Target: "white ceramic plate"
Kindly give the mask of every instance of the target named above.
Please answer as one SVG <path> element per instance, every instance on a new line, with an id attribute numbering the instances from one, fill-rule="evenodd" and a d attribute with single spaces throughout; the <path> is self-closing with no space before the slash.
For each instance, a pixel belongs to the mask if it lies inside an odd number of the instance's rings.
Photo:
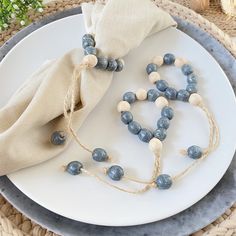
<path id="1" fill-rule="evenodd" d="M 220 147 L 181 181 L 175 184 L 170 190 L 164 191 L 153 190 L 141 195 L 134 195 L 121 192 L 111 188 L 86 175 L 71 176 L 61 171 L 61 166 L 72 160 L 80 160 L 89 168 L 95 168 L 105 166 L 90 161 L 90 157 L 74 143 L 61 155 L 40 165 L 9 175 L 10 180 L 23 192 L 37 203 L 50 210 L 69 218 L 89 223 L 112 226 L 123 226 L 141 224 L 160 220 L 173 215 L 189 207 L 198 201 L 214 187 L 226 171 L 232 159 L 235 149 L 236 129 L 235 131 L 236 107 L 234 94 L 226 76 L 218 64 L 206 50 L 188 36 L 176 29 L 171 28 L 149 38 L 144 41 L 140 47 L 134 50 L 125 58 L 127 68 L 121 73 L 115 73 L 111 88 L 96 108 L 90 115 L 79 131 L 79 135 L 83 142 L 92 147 L 104 147 L 128 172 L 141 178 L 148 178 L 153 164 L 153 158 L 146 144 L 140 142 L 137 138 L 130 134 L 120 120 L 120 116 L 116 111 L 116 106 L 125 91 L 134 91 L 138 88 L 154 88 L 149 84 L 145 70 L 146 65 L 154 55 L 162 55 L 167 52 L 171 52 L 178 56 L 185 57 L 193 64 L 199 76 L 199 91 L 214 114 L 219 124 L 221 135 Z M 11 50 L 0 65 L 0 90 L 1 94 L 0 105 L 3 106 L 14 92 L 32 72 L 46 60 L 57 58 L 72 48 L 80 47 L 81 37 L 85 32 L 83 24 L 82 15 L 76 15 L 52 23 L 32 33 Z M 193 161 L 179 156 L 179 149 L 195 144 L 202 146 L 207 146 L 209 133 L 206 118 L 199 110 L 181 102 L 174 102 L 175 116 L 168 131 L 168 137 L 164 144 L 163 159 L 163 172 L 172 175 L 178 173 Z M 133 106 L 133 113 L 136 120 L 140 121 L 142 125 L 153 129 L 160 114 L 153 103 L 138 103 Z M 180 71 L 174 68 L 163 68 L 159 72 L 168 79 L 169 83 L 181 88 L 186 86 L 186 81 Z M 72 153 L 76 150 L 78 154 L 74 157 Z"/>

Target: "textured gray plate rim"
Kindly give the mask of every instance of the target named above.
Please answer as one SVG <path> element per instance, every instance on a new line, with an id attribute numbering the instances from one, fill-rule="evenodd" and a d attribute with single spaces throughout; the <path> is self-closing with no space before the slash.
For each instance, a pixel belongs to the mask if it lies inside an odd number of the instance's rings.
<path id="1" fill-rule="evenodd" d="M 204 227 L 214 221 L 236 202 L 236 159 L 234 158 L 229 169 L 221 180 L 210 193 L 197 203 L 188 209 L 172 217 L 156 222 L 144 225 L 125 227 L 113 227 L 99 226 L 83 223 L 66 218 L 47 210 L 30 199 L 19 190 L 15 186 L 6 176 L 0 177 L 0 193 L 9 200 L 9 202 L 31 219 L 46 228 L 56 233 L 63 235 L 85 235 L 83 236 L 107 235 L 111 236 L 116 235 L 132 235 L 141 236 L 161 235 L 165 236 L 174 234 L 178 236 L 188 235 Z M 205 49 L 211 53 L 221 66 L 227 75 L 235 91 L 236 78 L 233 77 L 236 73 L 236 63 L 235 59 L 223 46 L 207 33 L 179 18 L 175 18 L 179 24 L 178 28 L 200 43 Z M 23 29 L 0 48 L 0 61 L 4 58 L 7 53 L 20 41 L 30 33 L 51 22 L 65 17 L 81 13 L 81 9 L 79 8 L 67 10 L 46 18 Z"/>

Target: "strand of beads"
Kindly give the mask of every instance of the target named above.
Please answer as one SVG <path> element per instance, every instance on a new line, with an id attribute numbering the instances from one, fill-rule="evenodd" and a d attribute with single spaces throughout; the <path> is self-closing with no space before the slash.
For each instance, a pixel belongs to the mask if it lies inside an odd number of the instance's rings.
<path id="1" fill-rule="evenodd" d="M 210 128 L 209 143 L 207 148 L 203 149 L 196 145 L 193 145 L 187 148 L 187 150 L 181 150 L 181 153 L 195 160 L 202 160 L 207 157 L 210 153 L 216 149 L 219 143 L 219 132 L 218 127 L 215 121 L 213 115 L 209 111 L 205 105 L 201 96 L 197 92 L 197 77 L 194 73 L 192 66 L 188 64 L 186 60 L 181 58 L 177 58 L 172 54 L 169 53 L 164 55 L 164 57 L 160 56 L 155 56 L 150 64 L 147 65 L 146 70 L 149 77 L 150 82 L 156 86 L 158 92 L 162 94 L 162 99 L 175 100 L 183 101 L 184 102 L 188 102 L 194 106 L 196 106 L 203 110 L 206 115 L 207 116 Z M 187 77 L 187 84 L 186 89 L 182 89 L 178 90 L 174 88 L 169 86 L 168 82 L 162 79 L 160 75 L 157 71 L 163 65 L 174 65 L 177 67 L 181 68 L 182 73 Z M 176 179 L 175 180 L 184 175 L 199 162 L 195 162 L 179 174 L 172 179 Z"/>
<path id="2" fill-rule="evenodd" d="M 95 68 L 103 70 L 111 71 L 120 72 L 123 70 L 124 66 L 124 62 L 122 59 L 118 59 L 108 58 L 102 56 L 98 56 L 97 59 L 97 63 L 95 67 Z M 82 38 L 82 46 L 84 49 L 84 54 L 87 55 L 93 55 L 97 56 L 98 54 L 98 49 L 95 47 L 96 43 L 93 35 L 91 34 L 85 34 Z"/>
<path id="3" fill-rule="evenodd" d="M 188 64 L 186 60 L 181 58 L 177 58 L 172 54 L 169 53 L 164 55 L 164 57 L 158 56 L 154 57 L 152 63 L 148 64 L 146 68 L 146 72 L 148 73 L 150 82 L 154 84 L 155 84 L 156 87 L 167 99 L 172 100 L 176 100 L 176 99 L 180 101 L 188 102 L 190 95 L 194 93 L 197 93 L 197 77 L 193 72 L 193 71 L 192 67 Z M 163 65 L 174 65 L 177 67 L 181 68 L 182 73 L 187 77 L 187 85 L 185 89 L 182 89 L 178 90 L 174 88 L 169 86 L 168 82 L 162 79 L 157 71 Z"/>
<path id="4" fill-rule="evenodd" d="M 135 92 L 137 93 L 130 92 L 126 92 L 123 96 L 123 100 L 118 103 L 117 109 L 121 114 L 121 120 L 124 124 L 128 126 L 128 130 L 133 134 L 138 136 L 141 141 L 148 143 L 154 137 L 162 141 L 166 138 L 167 133 L 167 129 L 168 129 L 170 125 L 170 121 L 174 116 L 174 112 L 172 108 L 168 104 L 167 99 L 160 97 L 161 95 L 156 90 L 152 90 L 147 91 L 143 89 L 140 89 Z M 162 108 L 161 113 L 161 118 L 158 119 L 157 124 L 157 128 L 154 132 L 142 127 L 139 123 L 133 120 L 133 116 L 130 111 L 131 107 L 131 104 L 135 103 L 138 99 L 138 101 L 143 101 L 147 100 L 155 103 L 157 107 Z"/>
<path id="5" fill-rule="evenodd" d="M 121 120 L 124 124 L 128 126 L 128 130 L 133 134 L 138 136 L 140 140 L 144 142 L 149 143 L 149 148 L 154 154 L 159 155 L 163 145 L 162 142 L 167 136 L 167 129 L 169 128 L 170 122 L 174 116 L 174 110 L 170 107 L 166 98 L 162 97 L 158 91 L 152 89 L 148 91 L 140 89 L 135 92 L 137 93 L 130 92 L 126 92 L 123 96 L 123 100 L 118 103 L 117 109 L 121 114 Z M 161 118 L 158 119 L 157 124 L 157 129 L 153 132 L 147 129 L 142 127 L 139 123 L 133 120 L 133 116 L 130 111 L 131 105 L 137 101 L 143 101 L 147 100 L 156 103 L 157 107 L 161 108 Z M 156 170 L 153 174 L 152 179 L 160 189 L 168 189 L 172 185 L 172 181 L 170 176 L 166 174 L 160 174 L 160 160 L 156 160 Z"/>

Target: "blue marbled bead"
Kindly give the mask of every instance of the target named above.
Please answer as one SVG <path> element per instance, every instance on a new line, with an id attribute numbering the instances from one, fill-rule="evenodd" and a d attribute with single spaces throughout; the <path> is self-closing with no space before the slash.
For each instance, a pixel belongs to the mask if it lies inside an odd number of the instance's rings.
<path id="1" fill-rule="evenodd" d="M 201 158 L 203 153 L 201 148 L 198 146 L 194 145 L 190 147 L 189 147 L 187 151 L 189 157 L 193 159 L 197 159 Z"/>
<path id="2" fill-rule="evenodd" d="M 192 67 L 188 64 L 184 64 L 181 69 L 184 75 L 188 76 L 189 75 L 193 73 L 193 71 Z"/>
<path id="3" fill-rule="evenodd" d="M 83 167 L 82 163 L 81 163 L 78 161 L 73 161 L 71 162 L 66 166 L 66 170 L 69 174 L 73 175 L 77 175 L 81 173 L 83 171 L 81 170 Z"/>
<path id="4" fill-rule="evenodd" d="M 82 41 L 88 40 L 87 39 L 89 38 L 93 40 L 94 40 L 94 39 L 93 35 L 89 34 L 85 34 L 84 36 L 83 34 Z"/>
<path id="5" fill-rule="evenodd" d="M 101 148 L 97 148 L 93 150 L 92 155 L 93 160 L 100 162 L 106 161 L 108 158 L 107 152 L 103 149 Z"/>
<path id="6" fill-rule="evenodd" d="M 97 53 L 97 49 L 96 48 L 92 46 L 89 46 L 85 48 L 84 53 L 86 55 L 93 54 L 91 55 L 96 55 Z"/>
<path id="7" fill-rule="evenodd" d="M 128 124 L 133 121 L 133 116 L 131 112 L 127 111 L 123 112 L 121 114 L 121 120 L 123 123 L 127 125 Z"/>
<path id="8" fill-rule="evenodd" d="M 193 74 L 188 75 L 187 78 L 187 82 L 190 84 L 196 84 L 197 82 L 197 76 L 196 75 L 192 73 Z"/>
<path id="9" fill-rule="evenodd" d="M 121 72 L 123 70 L 124 66 L 123 61 L 119 59 L 116 60 L 117 64 L 117 67 L 115 71 L 117 72 Z"/>
<path id="10" fill-rule="evenodd" d="M 86 39 L 82 41 L 82 45 L 84 49 L 85 49 L 90 46 L 94 46 L 93 47 L 95 46 L 95 41 L 94 40 L 90 38 L 86 38 Z"/>
<path id="11" fill-rule="evenodd" d="M 169 189 L 172 185 L 172 180 L 170 176 L 166 174 L 162 174 L 158 176 L 155 182 L 157 187 L 162 190 Z"/>
<path id="12" fill-rule="evenodd" d="M 161 117 L 157 122 L 157 127 L 160 128 L 168 129 L 170 124 L 170 123 L 169 119 L 165 117 Z"/>
<path id="13" fill-rule="evenodd" d="M 165 117 L 169 119 L 170 121 L 174 116 L 174 112 L 172 108 L 168 106 L 166 106 L 162 109 L 161 113 L 162 117 Z"/>
<path id="14" fill-rule="evenodd" d="M 115 165 L 111 166 L 107 171 L 107 174 L 111 179 L 115 181 L 119 181 L 124 175 L 124 171 L 123 168 L 117 165 Z"/>
<path id="15" fill-rule="evenodd" d="M 169 54 L 165 54 L 163 58 L 164 62 L 164 64 L 169 65 L 174 64 L 175 60 L 175 56 L 173 54 L 167 53 Z"/>
<path id="16" fill-rule="evenodd" d="M 182 89 L 178 91 L 177 95 L 177 99 L 180 101 L 182 101 L 187 102 L 189 98 L 190 94 L 189 92 L 183 89 Z"/>
<path id="17" fill-rule="evenodd" d="M 108 65 L 108 59 L 104 57 L 97 57 L 98 61 L 96 65 L 96 68 L 104 70 L 106 70 Z"/>
<path id="18" fill-rule="evenodd" d="M 190 94 L 195 93 L 197 93 L 197 89 L 196 84 L 188 84 L 186 88 L 186 89 Z"/>
<path id="19" fill-rule="evenodd" d="M 138 135 L 139 139 L 144 142 L 148 143 L 153 137 L 153 135 L 151 131 L 147 129 L 143 128 L 143 130 L 142 128 Z"/>
<path id="20" fill-rule="evenodd" d="M 141 126 L 138 122 L 134 121 L 133 121 L 129 123 L 128 126 L 128 130 L 133 134 L 137 135 L 141 130 Z"/>
<path id="21" fill-rule="evenodd" d="M 147 74 L 149 74 L 153 72 L 157 72 L 158 66 L 156 64 L 152 63 L 151 63 L 147 65 L 146 70 Z"/>
<path id="22" fill-rule="evenodd" d="M 177 90 L 173 88 L 168 87 L 167 89 L 166 87 L 165 93 L 164 93 L 166 98 L 171 100 L 175 100 L 177 95 Z"/>
<path id="23" fill-rule="evenodd" d="M 117 68 L 117 63 L 115 59 L 110 58 L 109 60 L 108 58 L 108 63 L 107 70 L 110 71 L 115 71 Z"/>
<path id="24" fill-rule="evenodd" d="M 123 96 L 123 100 L 126 101 L 131 104 L 132 102 L 133 104 L 136 100 L 136 95 L 132 92 L 126 92 Z"/>
<path id="25" fill-rule="evenodd" d="M 160 128 L 156 129 L 153 133 L 154 137 L 160 140 L 161 141 L 163 141 L 167 136 L 167 130 L 163 128 Z"/>
<path id="26" fill-rule="evenodd" d="M 169 86 L 167 82 L 164 80 L 158 80 L 156 83 L 156 87 L 159 91 L 164 92 L 165 92 L 165 91 L 168 87 Z"/>
<path id="27" fill-rule="evenodd" d="M 157 90 L 153 89 L 150 89 L 149 91 L 148 89 L 147 96 L 148 101 L 155 102 L 155 101 L 160 95 L 160 94 Z"/>
<path id="28" fill-rule="evenodd" d="M 51 143 L 55 145 L 63 145 L 66 141 L 66 136 L 64 132 L 62 131 L 55 131 L 51 136 Z"/>

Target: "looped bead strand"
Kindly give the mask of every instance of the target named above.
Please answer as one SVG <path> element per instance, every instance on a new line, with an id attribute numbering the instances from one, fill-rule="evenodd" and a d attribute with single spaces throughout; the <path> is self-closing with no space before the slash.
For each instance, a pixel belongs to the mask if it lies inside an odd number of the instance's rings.
<path id="1" fill-rule="evenodd" d="M 96 46 L 96 43 L 93 35 L 91 34 L 85 34 L 82 38 L 82 46 L 84 49 L 84 54 L 87 55 L 92 55 L 96 57 L 97 58 L 96 62 L 97 63 L 93 66 L 98 69 L 105 70 L 112 72 L 120 72 L 123 70 L 124 66 L 124 61 L 121 59 L 108 58 L 101 56 L 97 56 L 98 54 L 98 49 L 94 46 Z"/>

